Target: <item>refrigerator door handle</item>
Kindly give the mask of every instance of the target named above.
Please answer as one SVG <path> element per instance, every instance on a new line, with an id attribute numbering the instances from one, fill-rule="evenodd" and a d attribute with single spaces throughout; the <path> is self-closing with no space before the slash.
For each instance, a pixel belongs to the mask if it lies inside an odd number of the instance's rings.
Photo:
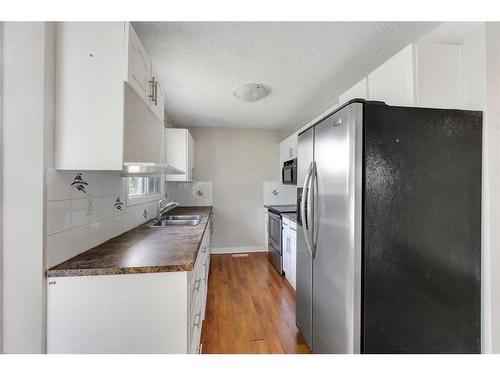
<path id="1" fill-rule="evenodd" d="M 313 166 L 313 161 L 310 164 L 305 178 L 303 192 L 301 200 L 301 214 L 302 226 L 306 244 L 306 246 L 312 258 L 313 256 L 312 247 L 309 229 L 308 228 L 310 223 L 308 222 L 309 216 L 308 211 L 306 214 L 306 208 L 309 209 L 308 198 L 309 200 L 309 187 L 312 170 Z"/>
<path id="2" fill-rule="evenodd" d="M 316 252 L 316 247 L 315 234 L 316 230 L 315 219 L 315 207 L 317 200 L 317 185 L 317 174 L 316 163 L 317 162 L 313 161 L 309 180 L 309 184 L 307 194 L 307 206 L 308 204 L 307 216 L 308 228 L 307 226 L 309 240 L 311 251 L 311 255 L 314 259 Z"/>

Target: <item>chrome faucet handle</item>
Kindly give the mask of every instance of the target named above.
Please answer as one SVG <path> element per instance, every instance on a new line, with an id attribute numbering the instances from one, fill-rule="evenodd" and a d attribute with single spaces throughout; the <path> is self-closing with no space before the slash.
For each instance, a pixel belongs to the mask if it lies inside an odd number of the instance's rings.
<path id="1" fill-rule="evenodd" d="M 158 203 L 158 208 L 157 212 L 156 221 L 160 221 L 161 220 L 161 216 L 166 212 L 180 205 L 177 201 L 173 201 L 168 203 L 163 207 L 162 206 L 163 202 L 164 202 L 168 199 L 166 198 L 162 198 Z"/>

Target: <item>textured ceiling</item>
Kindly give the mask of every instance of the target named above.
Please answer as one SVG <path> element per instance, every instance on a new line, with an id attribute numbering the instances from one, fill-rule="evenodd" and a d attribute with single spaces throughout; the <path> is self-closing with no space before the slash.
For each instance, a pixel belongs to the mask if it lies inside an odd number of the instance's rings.
<path id="1" fill-rule="evenodd" d="M 230 127 L 284 129 L 297 128 L 327 109 L 337 101 L 338 96 L 410 42 L 417 40 L 438 24 L 417 22 L 134 22 L 134 27 L 159 72 L 165 95 L 166 112 L 176 125 L 190 127 Z M 241 84 L 249 82 L 262 83 L 271 89 L 271 95 L 255 103 L 241 102 L 233 96 L 234 89 Z"/>

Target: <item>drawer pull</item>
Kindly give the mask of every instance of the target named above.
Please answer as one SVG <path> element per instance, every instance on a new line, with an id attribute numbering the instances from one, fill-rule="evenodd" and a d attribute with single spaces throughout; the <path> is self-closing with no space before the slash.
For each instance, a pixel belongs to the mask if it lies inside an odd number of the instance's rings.
<path id="1" fill-rule="evenodd" d="M 193 327 L 198 327 L 198 328 L 200 327 L 201 319 L 201 311 L 199 312 L 195 315 L 196 319 L 196 323 L 194 325 L 193 323 Z"/>
<path id="2" fill-rule="evenodd" d="M 201 251 L 204 255 L 206 252 L 206 247 L 203 247 Z"/>
<path id="3" fill-rule="evenodd" d="M 202 279 L 201 277 L 199 278 L 195 281 L 195 288 L 194 286 L 193 290 L 198 291 L 200 287 L 201 283 L 201 279 Z"/>

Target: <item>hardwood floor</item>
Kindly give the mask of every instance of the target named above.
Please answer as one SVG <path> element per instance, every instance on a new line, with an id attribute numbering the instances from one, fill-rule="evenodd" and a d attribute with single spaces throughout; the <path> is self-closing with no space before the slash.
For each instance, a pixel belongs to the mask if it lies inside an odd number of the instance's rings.
<path id="1" fill-rule="evenodd" d="M 306 353 L 310 352 L 295 324 L 295 292 L 286 279 L 278 273 L 269 261 L 266 253 L 250 253 L 244 257 L 234 257 L 230 254 L 211 255 L 211 260 L 206 313 L 202 334 L 203 353 L 216 354 L 227 354 Z"/>

